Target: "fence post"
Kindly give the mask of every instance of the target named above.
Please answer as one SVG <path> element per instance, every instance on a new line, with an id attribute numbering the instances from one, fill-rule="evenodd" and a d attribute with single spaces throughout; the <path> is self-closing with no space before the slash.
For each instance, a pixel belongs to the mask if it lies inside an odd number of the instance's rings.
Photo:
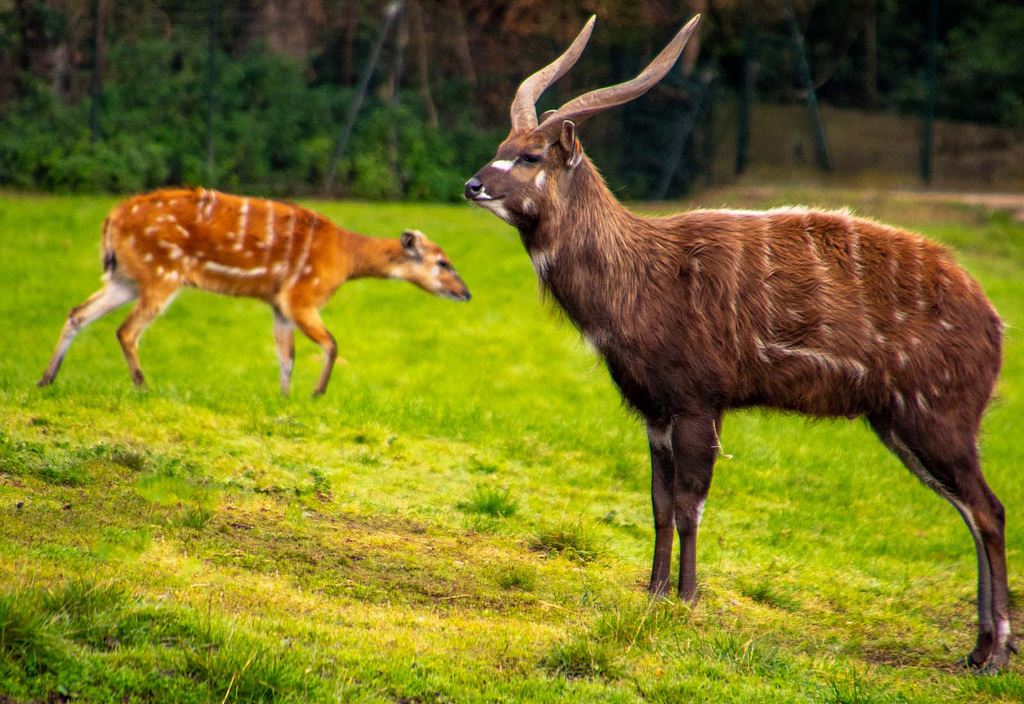
<path id="1" fill-rule="evenodd" d="M 215 53 L 218 30 L 219 8 L 219 0 L 211 0 L 208 15 L 207 95 L 206 116 L 206 160 L 208 185 L 215 186 L 214 122 L 214 103 L 216 76 Z"/>
<path id="2" fill-rule="evenodd" d="M 339 135 L 325 179 L 323 188 L 325 195 L 330 194 L 333 189 L 337 165 L 346 147 L 355 123 L 358 112 L 361 107 L 367 91 L 369 82 L 379 58 L 382 47 L 392 24 L 402 10 L 403 0 L 396 0 L 387 6 L 383 23 L 377 39 L 372 49 L 371 54 L 364 68 L 353 102 L 350 107 L 345 123 Z"/>
<path id="3" fill-rule="evenodd" d="M 791 3 L 788 14 L 791 40 L 793 45 L 796 62 L 801 81 L 805 84 L 808 92 L 807 101 L 809 110 L 811 114 L 812 128 L 814 133 L 816 154 L 819 165 L 823 171 L 831 171 L 831 162 L 824 130 L 819 111 L 814 84 L 804 48 L 803 38 L 800 32 L 795 11 Z"/>
<path id="4" fill-rule="evenodd" d="M 710 89 L 713 73 L 707 69 L 699 80 L 692 79 L 688 81 L 688 110 L 683 114 L 682 119 L 676 132 L 676 138 L 666 161 L 659 186 L 654 195 L 655 200 L 664 200 L 667 196 L 673 179 L 677 171 L 687 144 Z"/>
<path id="5" fill-rule="evenodd" d="M 925 99 L 922 129 L 921 160 L 921 177 L 926 185 L 932 185 L 932 158 L 934 113 L 937 85 L 937 71 L 936 62 L 939 8 L 938 0 L 930 0 L 929 9 L 928 42 L 926 72 L 926 95 Z"/>
<path id="6" fill-rule="evenodd" d="M 104 26 L 105 0 L 94 0 L 93 4 L 94 14 L 94 61 L 90 84 L 90 110 L 89 114 L 90 134 L 90 141 L 94 142 L 100 137 L 100 100 L 102 89 L 103 56 L 105 37 Z"/>
<path id="7" fill-rule="evenodd" d="M 745 37 L 742 70 L 742 84 L 740 90 L 739 115 L 736 154 L 734 173 L 738 176 L 745 172 L 747 161 L 747 152 L 750 128 L 750 112 L 753 99 L 753 47 L 754 35 L 752 26 L 748 26 Z"/>

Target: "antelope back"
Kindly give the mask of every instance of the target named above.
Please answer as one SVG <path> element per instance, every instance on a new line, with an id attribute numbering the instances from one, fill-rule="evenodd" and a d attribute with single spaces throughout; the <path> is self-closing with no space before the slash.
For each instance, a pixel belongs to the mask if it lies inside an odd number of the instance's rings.
<path id="1" fill-rule="evenodd" d="M 303 280 L 314 283 L 335 264 L 336 254 L 328 236 L 335 228 L 330 222 L 303 208 L 261 199 L 241 197 L 201 189 L 197 190 L 163 190 L 129 199 L 116 208 L 110 217 L 106 238 L 116 256 L 117 268 L 114 273 L 150 286 L 173 286 L 188 285 L 224 293 L 269 299 L 282 289 Z"/>

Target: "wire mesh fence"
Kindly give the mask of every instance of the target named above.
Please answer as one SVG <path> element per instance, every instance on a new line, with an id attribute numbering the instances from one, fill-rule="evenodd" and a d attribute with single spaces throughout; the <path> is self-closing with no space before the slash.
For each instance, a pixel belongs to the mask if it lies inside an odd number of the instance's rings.
<path id="1" fill-rule="evenodd" d="M 425 0 L 386 3 L 315 0 L 148 0 L 0 0 L 0 185 L 16 188 L 123 192 L 181 183 L 282 194 L 317 193 L 365 198 L 457 199 L 464 179 L 489 157 L 508 129 L 507 106 L 518 82 L 561 51 L 595 6 L 588 2 Z M 995 189 L 1024 185 L 1024 47 L 1008 38 L 1024 26 L 1024 10 L 1008 2 L 933 0 L 837 2 L 691 0 L 687 3 L 602 1 L 599 27 L 578 65 L 539 101 L 542 111 L 586 89 L 632 77 L 696 10 L 704 13 L 701 35 L 668 78 L 643 99 L 585 125 L 585 144 L 619 192 L 627 198 L 677 198 L 695 185 L 745 179 L 793 179 Z"/>

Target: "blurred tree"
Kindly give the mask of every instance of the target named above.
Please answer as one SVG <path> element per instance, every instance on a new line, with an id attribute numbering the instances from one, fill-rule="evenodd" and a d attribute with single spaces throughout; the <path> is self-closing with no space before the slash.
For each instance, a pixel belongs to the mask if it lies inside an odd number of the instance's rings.
<path id="1" fill-rule="evenodd" d="M 348 177 L 342 188 L 365 195 L 429 197 L 457 184 L 474 157 L 494 149 L 488 138 L 508 128 L 508 103 L 520 80 L 560 53 L 592 12 L 600 16 L 598 27 L 580 63 L 540 99 L 540 111 L 588 89 L 631 77 L 695 11 L 705 15 L 701 31 L 674 72 L 643 100 L 588 123 L 588 148 L 630 197 L 642 197 L 670 182 L 669 194 L 678 194 L 712 153 L 717 132 L 707 115 L 713 111 L 721 125 L 730 111 L 714 109 L 714 95 L 735 101 L 747 75 L 753 76 L 751 99 L 782 104 L 802 100 L 786 18 L 792 5 L 821 102 L 919 116 L 925 95 L 927 0 L 485 0 L 410 0 L 400 38 L 382 47 L 381 69 L 372 79 L 341 170 Z M 354 85 L 377 36 L 384 0 L 220 0 L 214 42 L 208 45 L 210 3 L 205 0 L 103 0 L 107 20 L 102 42 L 95 41 L 94 0 L 0 0 L 0 182 L 47 188 L 127 188 L 137 183 L 200 182 L 206 173 L 207 70 L 212 56 L 217 66 L 216 103 L 209 117 L 217 137 L 216 170 L 225 185 L 260 185 L 278 191 L 310 189 L 325 177 L 332 140 L 354 98 Z M 1024 119 L 1024 5 L 1004 0 L 940 0 L 937 117 L 1020 127 Z M 104 107 L 97 142 L 89 146 L 89 86 L 93 76 L 100 80 L 96 105 Z M 694 91 L 708 80 L 706 106 L 693 113 Z M 744 46 L 749 32 L 753 71 L 745 74 Z M 94 73 L 93 45 L 108 50 Z"/>

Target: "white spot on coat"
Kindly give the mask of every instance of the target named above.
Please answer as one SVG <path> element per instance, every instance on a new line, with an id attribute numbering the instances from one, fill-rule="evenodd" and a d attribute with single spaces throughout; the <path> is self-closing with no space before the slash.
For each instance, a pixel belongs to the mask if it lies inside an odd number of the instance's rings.
<path id="1" fill-rule="evenodd" d="M 514 166 L 515 160 L 496 160 L 492 162 L 491 161 L 490 166 L 498 170 L 508 172 Z"/>
<path id="2" fill-rule="evenodd" d="M 543 189 L 546 179 L 546 171 L 541 170 L 535 178 L 535 185 L 537 189 Z"/>

